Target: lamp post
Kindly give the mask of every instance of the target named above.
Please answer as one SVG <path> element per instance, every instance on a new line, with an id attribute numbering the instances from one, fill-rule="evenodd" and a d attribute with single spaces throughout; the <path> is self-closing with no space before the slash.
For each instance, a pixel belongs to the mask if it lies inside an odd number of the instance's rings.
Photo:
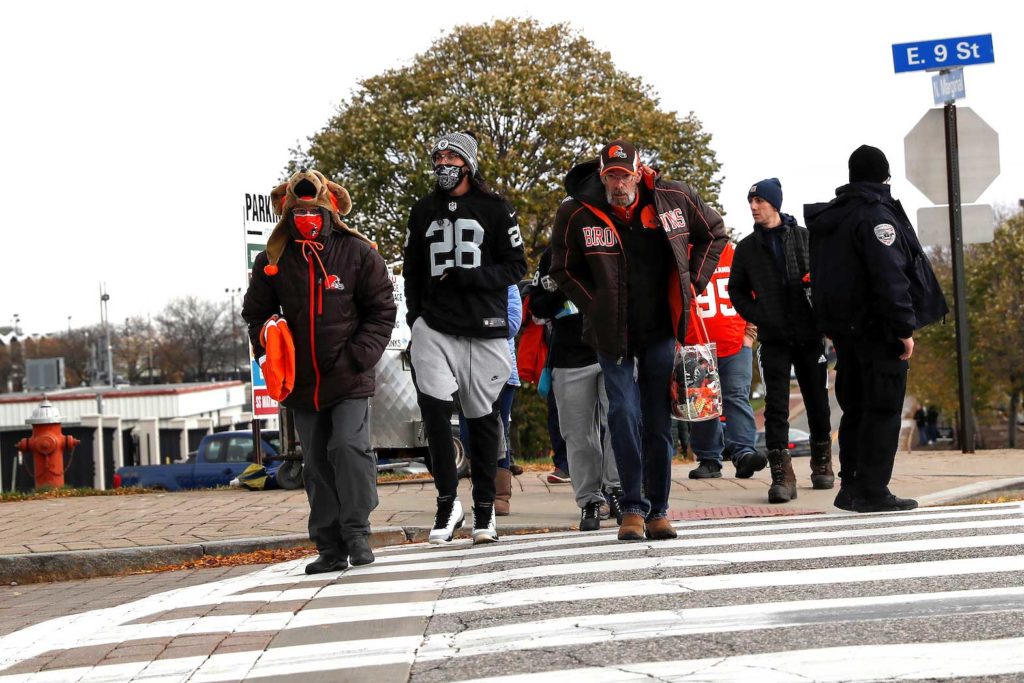
<path id="1" fill-rule="evenodd" d="M 100 297 L 101 319 L 104 331 L 104 341 L 106 349 L 106 368 L 108 383 L 112 388 L 115 384 L 112 354 L 112 346 L 110 338 L 110 329 L 108 317 L 108 302 L 110 297 L 105 288 L 105 283 L 100 283 Z"/>
<path id="2" fill-rule="evenodd" d="M 229 293 L 231 302 L 231 314 L 232 334 L 231 339 L 232 359 L 235 377 L 237 380 L 240 376 L 238 358 L 238 340 L 237 321 L 235 311 L 235 295 L 241 295 L 241 287 L 230 288 L 225 288 L 225 293 Z"/>

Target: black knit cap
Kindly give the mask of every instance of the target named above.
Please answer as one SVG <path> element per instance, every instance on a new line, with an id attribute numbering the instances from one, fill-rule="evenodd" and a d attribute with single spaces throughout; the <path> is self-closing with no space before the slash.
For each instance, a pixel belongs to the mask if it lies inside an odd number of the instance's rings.
<path id="1" fill-rule="evenodd" d="M 866 145 L 861 145 L 851 155 L 848 162 L 850 182 L 865 182 L 884 183 L 891 177 L 888 159 L 880 149 Z"/>

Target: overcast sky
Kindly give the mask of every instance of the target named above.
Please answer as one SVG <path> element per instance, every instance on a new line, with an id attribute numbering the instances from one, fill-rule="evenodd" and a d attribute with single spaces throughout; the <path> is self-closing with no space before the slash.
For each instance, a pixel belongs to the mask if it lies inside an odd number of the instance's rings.
<path id="1" fill-rule="evenodd" d="M 751 228 L 745 190 L 760 178 L 779 176 L 784 190 L 783 210 L 802 219 L 803 203 L 828 200 L 845 180 L 848 154 L 862 142 L 878 146 L 890 157 L 894 191 L 912 216 L 929 201 L 905 179 L 903 138 L 933 104 L 929 73 L 894 74 L 891 44 L 993 33 L 995 63 L 965 68 L 967 98 L 959 104 L 973 108 L 999 133 L 1002 173 L 979 201 L 1014 207 L 1024 195 L 1022 6 L 1006 0 L 835 3 L 827 2 L 516 2 L 224 2 L 92 2 L 30 2 L 5 5 L 0 35 L 0 67 L 5 98 L 0 111 L 0 188 L 4 260 L 0 269 L 0 327 L 19 314 L 25 332 L 49 332 L 99 322 L 99 282 L 107 283 L 111 320 L 119 325 L 130 315 L 156 314 L 170 298 L 188 295 L 226 300 L 225 288 L 244 286 L 243 199 L 245 192 L 268 193 L 280 176 L 291 149 L 319 130 L 360 79 L 406 64 L 454 25 L 511 17 L 533 17 L 545 23 L 568 21 L 613 58 L 615 65 L 654 86 L 664 109 L 697 113 L 721 162 L 726 223 L 745 233 Z M 642 145 L 644 131 L 622 131 Z"/>

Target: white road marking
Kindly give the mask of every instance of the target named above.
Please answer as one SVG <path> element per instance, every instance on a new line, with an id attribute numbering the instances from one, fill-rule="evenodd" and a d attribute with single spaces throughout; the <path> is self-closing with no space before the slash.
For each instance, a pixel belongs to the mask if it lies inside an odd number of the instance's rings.
<path id="1" fill-rule="evenodd" d="M 870 538 L 917 533 L 926 533 L 1014 527 L 1024 527 L 1024 516 L 1003 519 L 985 520 L 969 522 L 949 522 L 881 528 L 851 529 L 836 531 L 827 530 L 810 532 L 704 538 L 679 538 L 672 540 L 625 543 L 616 541 L 606 545 L 597 544 L 587 547 L 573 547 L 527 552 L 510 552 L 496 556 L 468 557 L 446 561 L 412 562 L 405 564 L 368 565 L 351 570 L 345 575 L 360 576 L 475 567 L 515 561 L 538 560 L 613 554 L 636 554 L 637 550 L 668 550 L 741 545 L 763 545 L 769 543 L 797 543 L 839 539 Z"/>
<path id="2" fill-rule="evenodd" d="M 747 604 L 718 607 L 577 616 L 519 623 L 428 636 L 417 653 L 416 661 L 431 661 L 511 652 L 634 640 L 791 627 L 797 626 L 879 619 L 883 613 L 888 618 L 925 613 L 931 616 L 964 615 L 1018 609 L 1024 596 L 1024 587 L 942 592 Z"/>
<path id="3" fill-rule="evenodd" d="M 686 521 L 672 523 L 682 538 L 726 533 L 731 534 L 748 532 L 759 534 L 784 530 L 814 529 L 819 531 L 831 528 L 876 525 L 891 525 L 904 520 L 921 522 L 1005 515 L 1010 516 L 1024 516 L 1024 506 L 1020 503 L 1009 503 L 983 509 L 967 506 L 912 512 L 880 513 L 873 515 L 820 515 L 799 517 L 797 522 L 792 516 L 760 520 L 745 518 L 741 519 Z M 446 560 L 468 556 L 478 557 L 569 545 L 585 545 L 600 541 L 614 541 L 617 533 L 613 528 L 608 531 L 592 533 L 568 532 L 540 535 L 537 541 L 518 542 L 522 537 L 511 537 L 517 542 L 513 544 L 495 544 L 473 547 L 468 540 L 439 549 L 430 545 L 403 546 L 396 552 L 380 557 L 371 565 L 350 568 L 346 574 L 370 573 L 384 565 L 411 561 Z"/>
<path id="4" fill-rule="evenodd" d="M 743 588 L 900 580 L 955 575 L 1024 571 L 1024 556 L 1007 556 L 898 564 L 752 573 L 584 583 L 517 590 L 483 595 L 427 601 L 303 610 L 288 624 L 288 628 L 294 628 L 363 621 L 377 621 L 415 616 L 464 613 L 550 603 L 680 594 L 696 591 L 733 590 Z"/>
<path id="5" fill-rule="evenodd" d="M 798 650 L 738 656 L 583 668 L 465 680 L 460 683 L 564 683 L 568 681 L 586 681 L 590 683 L 649 683 L 653 679 L 670 683 L 832 683 L 852 683 L 868 681 L 905 681 L 940 678 L 996 676 L 1024 673 L 1024 638 L 994 640 L 840 647 Z"/>
<path id="6" fill-rule="evenodd" d="M 762 562 L 773 562 L 844 557 L 868 556 L 959 549 L 1024 545 L 1024 534 L 945 537 L 904 541 L 763 550 L 634 558 L 627 559 L 540 565 L 490 572 L 440 577 L 331 584 L 322 588 L 316 597 L 332 597 L 429 591 L 483 585 L 501 585 L 511 581 L 560 576 L 595 574 L 613 574 L 618 572 Z M 266 593 L 266 599 L 270 600 L 273 593 Z M 239 599 L 243 596 L 231 596 L 231 600 Z"/>

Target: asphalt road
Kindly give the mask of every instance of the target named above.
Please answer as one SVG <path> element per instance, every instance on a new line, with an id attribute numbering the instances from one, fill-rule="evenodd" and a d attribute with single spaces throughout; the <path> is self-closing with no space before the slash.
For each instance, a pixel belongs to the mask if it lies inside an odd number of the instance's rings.
<path id="1" fill-rule="evenodd" d="M 279 565 L 0 588 L 0 683 L 31 681 L 409 681 L 413 683 L 468 681 L 820 681 L 925 680 L 1020 681 L 1024 670 L 1024 504 L 933 508 L 909 513 L 716 520 L 678 523 L 678 540 L 620 544 L 611 529 L 504 538 L 500 544 L 476 547 L 462 541 L 443 548 L 410 545 L 379 551 L 376 564 L 329 575 L 305 576 L 303 560 Z"/>

